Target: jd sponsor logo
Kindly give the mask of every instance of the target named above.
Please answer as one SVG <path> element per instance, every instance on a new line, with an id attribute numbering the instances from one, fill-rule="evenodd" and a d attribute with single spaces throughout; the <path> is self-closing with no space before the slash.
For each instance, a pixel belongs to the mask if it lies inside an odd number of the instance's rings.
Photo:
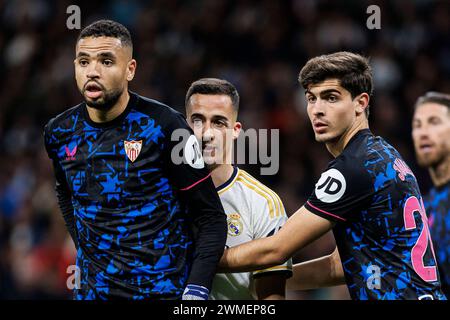
<path id="1" fill-rule="evenodd" d="M 316 197 L 321 201 L 327 203 L 332 203 L 338 200 L 342 197 L 345 192 L 346 188 L 346 181 L 344 177 L 341 172 L 336 169 L 330 169 L 322 174 L 319 180 L 316 185 L 315 192 Z"/>

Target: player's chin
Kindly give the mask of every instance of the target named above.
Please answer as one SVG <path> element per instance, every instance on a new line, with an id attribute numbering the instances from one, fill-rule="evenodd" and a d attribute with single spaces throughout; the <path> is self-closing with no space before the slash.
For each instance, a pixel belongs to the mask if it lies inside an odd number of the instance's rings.
<path id="1" fill-rule="evenodd" d="M 204 153 L 203 155 L 203 159 L 206 165 L 211 166 L 215 166 L 219 164 L 215 156 L 208 155 Z"/>
<path id="2" fill-rule="evenodd" d="M 417 163 L 418 161 L 419 166 L 427 168 L 427 167 L 431 167 L 437 165 L 439 162 L 439 160 L 437 156 L 430 154 L 422 155 L 424 154 L 416 154 L 417 158 Z"/>
<path id="3" fill-rule="evenodd" d="M 315 138 L 317 142 L 324 143 L 326 143 L 331 141 L 335 138 L 329 133 L 317 133 L 316 131 L 315 136 Z"/>
<path id="4" fill-rule="evenodd" d="M 93 105 L 100 106 L 104 104 L 104 99 L 101 97 L 97 98 L 93 98 L 87 97 L 85 94 L 84 98 L 87 103 L 91 105 L 91 104 Z"/>
<path id="5" fill-rule="evenodd" d="M 93 98 L 85 96 L 84 97 L 85 101 L 87 105 L 93 108 L 100 110 L 107 110 L 109 107 L 108 103 L 106 103 L 106 101 L 103 96 L 101 96 L 97 98 Z"/>
<path id="6" fill-rule="evenodd" d="M 205 159 L 204 157 L 204 161 L 206 165 L 206 166 L 210 172 L 214 170 L 215 169 L 221 165 L 215 161 L 217 160 L 215 159 L 211 159 L 207 158 Z"/>

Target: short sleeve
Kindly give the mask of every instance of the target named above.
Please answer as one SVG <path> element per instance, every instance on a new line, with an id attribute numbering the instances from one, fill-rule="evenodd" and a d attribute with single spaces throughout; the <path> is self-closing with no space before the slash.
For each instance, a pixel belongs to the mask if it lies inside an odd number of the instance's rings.
<path id="1" fill-rule="evenodd" d="M 267 187 L 259 191 L 266 196 L 263 201 L 254 201 L 252 210 L 255 215 L 256 219 L 253 219 L 254 225 L 254 239 L 268 237 L 273 235 L 281 229 L 286 222 L 288 218 L 285 211 L 284 205 L 278 195 Z M 269 268 L 261 270 L 258 270 L 252 273 L 253 277 L 256 278 L 263 275 L 267 275 L 275 272 L 286 274 L 286 278 L 292 276 L 292 260 L 290 259 L 282 264 Z"/>
<path id="2" fill-rule="evenodd" d="M 315 188 L 305 205 L 309 211 L 322 217 L 335 222 L 344 222 L 351 220 L 355 217 L 354 213 L 363 209 L 373 197 L 373 183 L 368 173 L 363 164 L 359 163 L 357 159 L 349 157 L 346 159 L 338 159 L 330 164 L 326 171 L 322 173 L 318 181 L 315 185 Z"/>

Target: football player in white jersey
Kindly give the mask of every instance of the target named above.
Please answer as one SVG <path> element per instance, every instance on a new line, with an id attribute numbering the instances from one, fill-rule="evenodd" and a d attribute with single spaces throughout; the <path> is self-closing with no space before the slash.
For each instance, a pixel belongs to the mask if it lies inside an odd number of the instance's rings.
<path id="1" fill-rule="evenodd" d="M 254 239 L 266 237 L 274 234 L 285 222 L 287 218 L 283 204 L 278 195 L 246 172 L 232 165 L 233 141 L 238 138 L 242 125 L 237 120 L 239 97 L 237 90 L 232 84 L 225 80 L 210 78 L 205 78 L 192 83 L 187 93 L 185 102 L 187 119 L 197 138 L 201 141 L 204 160 L 210 170 L 213 181 L 219 195 L 227 217 L 228 227 L 227 246 L 232 247 Z M 235 273 L 218 273 L 214 279 L 210 298 L 222 300 L 284 299 L 286 281 L 292 274 L 292 263 L 289 259 L 286 263 L 266 269 L 253 272 Z"/>

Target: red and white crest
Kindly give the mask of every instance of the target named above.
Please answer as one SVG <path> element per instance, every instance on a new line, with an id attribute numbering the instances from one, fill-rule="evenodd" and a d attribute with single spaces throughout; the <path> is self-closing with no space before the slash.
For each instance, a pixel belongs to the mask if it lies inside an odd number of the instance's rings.
<path id="1" fill-rule="evenodd" d="M 124 141 L 124 145 L 125 151 L 129 159 L 133 162 L 134 162 L 139 155 L 141 151 L 142 147 L 142 140 L 138 141 L 133 141 L 135 140 L 131 141 Z"/>

